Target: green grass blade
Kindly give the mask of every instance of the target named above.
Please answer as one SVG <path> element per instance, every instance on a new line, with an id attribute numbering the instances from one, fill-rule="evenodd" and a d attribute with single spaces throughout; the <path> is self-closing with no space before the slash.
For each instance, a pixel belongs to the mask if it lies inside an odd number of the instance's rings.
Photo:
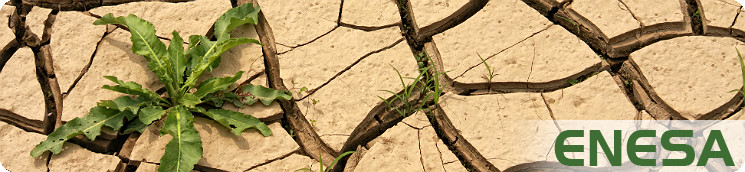
<path id="1" fill-rule="evenodd" d="M 743 85 L 743 86 L 742 90 L 745 91 L 745 62 L 744 64 L 743 59 L 741 55 L 741 54 L 737 48 L 736 49 L 740 63 L 742 75 L 743 83 L 742 81 Z M 743 93 L 743 96 L 745 96 L 745 93 Z"/>
<path id="2" fill-rule="evenodd" d="M 333 167 L 339 160 L 345 156 L 349 155 L 350 154 L 355 153 L 355 151 L 349 151 L 345 152 L 337 157 L 333 160 L 329 167 Z M 332 168 L 329 168 L 325 171 L 328 171 Z"/>

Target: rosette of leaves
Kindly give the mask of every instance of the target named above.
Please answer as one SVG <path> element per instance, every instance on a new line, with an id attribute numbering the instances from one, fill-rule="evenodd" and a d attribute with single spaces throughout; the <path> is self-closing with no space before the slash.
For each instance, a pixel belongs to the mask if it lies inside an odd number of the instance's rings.
<path id="1" fill-rule="evenodd" d="M 165 153 L 160 161 L 159 171 L 189 172 L 202 156 L 203 152 L 201 139 L 193 124 L 195 114 L 201 114 L 212 119 L 231 130 L 237 135 L 249 128 L 255 128 L 264 136 L 272 135 L 271 130 L 255 117 L 235 111 L 206 107 L 221 107 L 224 102 L 231 102 L 241 107 L 259 101 L 266 105 L 277 99 L 291 99 L 287 92 L 250 84 L 240 86 L 235 93 L 228 90 L 241 76 L 243 72 L 237 72 L 233 77 L 216 77 L 199 82 L 198 78 L 206 71 L 210 71 L 218 66 L 221 54 L 235 46 L 247 43 L 260 44 L 257 40 L 249 38 L 231 38 L 230 32 L 238 26 L 246 24 L 257 24 L 259 8 L 249 3 L 229 10 L 214 23 L 214 39 L 205 36 L 193 35 L 188 37 L 188 48 L 184 48 L 184 41 L 176 31 L 172 32 L 173 38 L 168 47 L 156 36 L 154 26 L 150 23 L 133 15 L 118 18 L 109 13 L 93 23 L 97 25 L 113 24 L 127 27 L 131 33 L 132 51 L 136 54 L 144 56 L 148 62 L 148 68 L 155 73 L 164 86 L 167 94 L 162 96 L 134 82 L 124 82 L 113 76 L 105 76 L 116 85 L 106 85 L 101 88 L 129 95 L 110 100 L 103 100 L 90 110 L 89 114 L 81 118 L 76 118 L 59 127 L 29 153 L 36 158 L 48 150 L 55 154 L 60 152 L 64 142 L 81 134 L 93 141 L 100 134 L 103 126 L 108 127 L 123 134 L 142 131 L 155 121 L 164 118 L 161 134 L 169 134 L 174 138 L 165 146 Z"/>

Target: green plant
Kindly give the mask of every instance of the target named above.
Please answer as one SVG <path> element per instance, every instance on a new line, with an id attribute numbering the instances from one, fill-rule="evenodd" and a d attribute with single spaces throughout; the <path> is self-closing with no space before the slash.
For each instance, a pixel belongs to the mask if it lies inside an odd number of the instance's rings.
<path id="1" fill-rule="evenodd" d="M 570 79 L 569 78 L 568 83 L 573 86 L 574 85 L 579 84 L 577 83 L 582 82 L 576 79 Z"/>
<path id="2" fill-rule="evenodd" d="M 404 102 L 403 109 L 397 107 L 393 109 L 401 115 L 404 116 L 407 114 L 411 114 L 416 111 L 423 109 L 423 105 L 415 109 L 409 101 L 413 92 L 418 90 L 416 88 L 426 84 L 422 80 L 423 76 L 425 76 L 426 72 L 422 72 L 415 78 L 406 78 L 414 81 L 408 86 L 404 81 L 404 77 L 400 73 L 398 69 L 389 64 L 396 72 L 400 80 L 403 89 L 401 94 L 398 94 L 392 91 L 388 90 L 378 90 L 393 94 L 394 98 L 390 100 L 385 99 L 379 96 L 377 97 L 390 106 L 393 106 L 392 103 L 397 100 Z"/>
<path id="3" fill-rule="evenodd" d="M 173 38 L 168 47 L 156 37 L 154 25 L 134 15 L 114 18 L 110 13 L 95 21 L 95 25 L 115 24 L 127 27 L 131 33 L 132 51 L 136 54 L 144 56 L 148 62 L 148 68 L 155 73 L 160 81 L 166 87 L 167 95 L 162 96 L 143 88 L 139 83 L 122 81 L 113 76 L 104 77 L 117 85 L 106 85 L 101 88 L 130 95 L 110 100 L 103 100 L 90 110 L 89 114 L 81 118 L 76 118 L 61 126 L 51 133 L 29 153 L 36 158 L 48 150 L 55 154 L 60 152 L 64 142 L 81 134 L 85 135 L 88 139 L 93 140 L 99 135 L 103 125 L 123 134 L 134 132 L 142 132 L 154 121 L 166 118 L 160 131 L 161 135 L 168 134 L 174 137 L 165 147 L 165 153 L 161 159 L 158 171 L 172 171 L 185 172 L 190 171 L 202 156 L 203 151 L 201 139 L 193 124 L 194 120 L 193 113 L 201 114 L 232 130 L 237 135 L 249 128 L 256 128 L 263 136 L 269 136 L 273 133 L 266 125 L 255 117 L 234 111 L 219 109 L 206 109 L 205 103 L 211 103 L 218 108 L 226 101 L 241 105 L 246 104 L 250 105 L 260 101 L 267 106 L 276 99 L 292 99 L 286 92 L 250 84 L 241 86 L 234 92 L 227 91 L 241 76 L 243 72 L 238 72 L 232 77 L 213 78 L 198 82 L 199 75 L 218 67 L 221 54 L 235 46 L 246 43 L 260 44 L 257 40 L 249 38 L 230 38 L 230 31 L 243 24 L 257 24 L 259 8 L 250 4 L 246 4 L 227 11 L 214 24 L 214 41 L 205 36 L 194 35 L 190 36 L 188 49 L 184 50 L 183 40 L 176 31 L 172 32 Z"/>
<path id="4" fill-rule="evenodd" d="M 496 68 L 490 67 L 490 65 L 480 56 L 481 55 L 477 53 L 478 56 L 482 62 L 485 66 L 488 72 L 488 75 L 481 76 L 485 79 L 488 80 L 488 83 L 491 83 L 494 77 L 498 75 L 499 74 L 494 73 L 495 69 Z"/>
<path id="5" fill-rule="evenodd" d="M 389 90 L 378 90 L 393 94 L 394 96 L 390 101 L 379 96 L 377 97 L 390 106 L 391 108 L 393 101 L 399 100 L 403 102 L 403 108 L 394 107 L 394 110 L 402 116 L 406 116 L 406 114 L 412 114 L 417 111 L 425 109 L 428 105 L 426 103 L 422 103 L 417 107 L 409 102 L 410 99 L 414 91 L 419 91 L 422 93 L 428 93 L 423 100 L 427 100 L 432 99 L 435 103 L 439 101 L 439 98 L 442 93 L 441 87 L 439 84 L 439 76 L 443 73 L 439 73 L 435 67 L 424 65 L 424 61 L 434 65 L 434 62 L 426 53 L 422 52 L 415 56 L 418 62 L 419 70 L 418 68 L 420 74 L 415 78 L 403 77 L 397 69 L 391 65 L 391 66 L 396 72 L 400 80 L 403 89 L 401 94 L 398 94 Z M 403 80 L 404 78 L 413 80 L 411 84 L 407 85 Z M 434 74 L 430 75 L 429 69 L 434 70 Z"/>
<path id="6" fill-rule="evenodd" d="M 350 154 L 355 153 L 355 151 L 348 151 L 336 157 L 332 162 L 329 167 L 333 167 L 341 158 Z M 331 168 L 323 169 L 322 156 L 319 156 L 319 172 L 328 172 L 332 169 Z M 313 172 L 315 171 L 309 168 L 304 168 L 296 170 L 296 172 L 299 171 L 308 171 Z"/>
<path id="7" fill-rule="evenodd" d="M 298 92 L 299 95 L 300 93 L 308 91 L 308 88 L 304 86 L 304 87 L 301 88 Z"/>
<path id="8" fill-rule="evenodd" d="M 557 17 L 566 21 L 570 23 L 576 27 L 578 34 L 580 31 L 580 26 L 572 20 L 564 17 L 560 15 L 556 15 Z"/>
<path id="9" fill-rule="evenodd" d="M 317 105 L 315 104 L 320 103 L 320 100 L 315 99 L 311 98 L 313 106 L 314 105 Z"/>

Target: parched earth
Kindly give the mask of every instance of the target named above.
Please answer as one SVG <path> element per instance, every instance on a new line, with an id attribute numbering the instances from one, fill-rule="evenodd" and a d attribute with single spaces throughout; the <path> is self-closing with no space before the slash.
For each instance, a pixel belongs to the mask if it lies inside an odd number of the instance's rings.
<path id="1" fill-rule="evenodd" d="M 170 136 L 160 136 L 155 124 L 141 134 L 122 135 L 110 130 L 94 141 L 79 137 L 66 144 L 61 154 L 32 158 L 29 153 L 55 126 L 85 114 L 99 100 L 117 98 L 120 94 L 100 88 L 110 83 L 101 76 L 112 75 L 126 81 L 135 81 L 154 91 L 163 87 L 147 68 L 146 59 L 132 53 L 127 29 L 119 26 L 93 26 L 93 21 L 110 12 L 117 16 L 134 14 L 153 23 L 162 42 L 170 41 L 170 31 L 175 30 L 184 35 L 204 35 L 221 14 L 234 6 L 252 2 L 259 5 L 262 11 L 258 25 L 239 27 L 233 35 L 258 39 L 263 45 L 242 45 L 224 54 L 219 68 L 203 77 L 231 76 L 237 71 L 246 71 L 241 81 L 293 92 L 295 100 L 274 102 L 271 106 L 227 107 L 261 118 L 275 133 L 265 138 L 252 129 L 238 136 L 213 121 L 198 117 L 194 125 L 202 137 L 204 156 L 195 167 L 195 171 L 293 171 L 303 168 L 319 169 L 319 158 L 327 167 L 335 157 L 346 151 L 358 151 L 335 165 L 334 171 L 482 171 L 559 170 L 549 149 L 537 154 L 522 151 L 526 144 L 552 144 L 551 140 L 532 140 L 539 130 L 521 125 L 520 120 L 705 120 L 740 119 L 743 96 L 730 90 L 743 88 L 736 48 L 745 51 L 745 21 L 742 6 L 732 0 L 451 0 L 231 0 L 160 0 L 156 2 L 131 2 L 136 0 L 13 0 L 1 9 L 0 23 L 8 23 L 8 27 L 0 27 L 0 45 L 6 43 L 0 54 L 0 162 L 10 171 L 155 171 Z M 403 101 L 382 90 L 399 92 L 404 89 L 395 70 L 405 77 L 438 78 L 442 93 L 436 103 L 431 98 L 434 82 L 416 84 L 408 100 Z M 401 114 L 394 110 L 405 108 L 406 104 L 422 106 L 423 110 Z M 496 75 L 490 80 L 481 56 Z M 560 132 L 559 126 L 539 131 Z M 380 97 L 393 101 L 384 104 Z"/>

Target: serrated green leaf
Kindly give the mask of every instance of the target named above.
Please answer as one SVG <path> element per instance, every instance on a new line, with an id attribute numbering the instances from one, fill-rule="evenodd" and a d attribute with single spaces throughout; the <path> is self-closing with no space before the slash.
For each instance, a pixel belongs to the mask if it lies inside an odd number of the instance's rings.
<path id="1" fill-rule="evenodd" d="M 175 86 L 180 86 L 184 81 L 184 73 L 186 69 L 187 60 L 184 54 L 183 40 L 177 31 L 172 31 L 173 38 L 168 48 L 168 54 L 171 59 L 172 73 L 175 82 L 176 82 Z"/>
<path id="2" fill-rule="evenodd" d="M 138 116 L 139 116 L 139 121 L 146 125 L 148 125 L 154 121 L 161 118 L 161 117 L 165 112 L 162 107 L 158 106 L 150 106 L 142 109 L 141 110 Z"/>
<path id="3" fill-rule="evenodd" d="M 277 99 L 289 100 L 293 98 L 284 91 L 280 91 L 269 88 L 259 85 L 248 84 L 241 87 L 242 93 L 245 97 L 244 103 L 251 105 L 257 101 L 261 101 L 265 106 L 270 106 L 271 102 Z"/>
<path id="4" fill-rule="evenodd" d="M 253 116 L 234 111 L 221 109 L 211 109 L 205 112 L 203 110 L 202 113 L 206 115 L 221 124 L 227 128 L 231 129 L 236 135 L 240 135 L 244 130 L 250 128 L 254 128 L 258 130 L 263 136 L 271 136 L 272 132 L 266 125 L 258 119 Z"/>
<path id="5" fill-rule="evenodd" d="M 190 51 L 190 70 L 187 76 L 187 79 L 184 84 L 182 91 L 192 87 L 195 85 L 197 80 L 205 70 L 214 68 L 218 64 L 220 56 L 229 49 L 238 45 L 247 43 L 251 43 L 260 44 L 257 40 L 250 38 L 230 38 L 225 40 L 219 41 L 216 43 L 213 41 L 207 40 L 206 37 L 201 37 L 200 44 L 192 49 Z"/>
<path id="6" fill-rule="evenodd" d="M 103 100 L 97 103 L 99 107 L 100 106 L 103 106 L 121 111 L 130 111 L 134 114 L 137 114 L 140 107 L 145 104 L 149 102 L 148 101 L 141 97 L 135 98 L 137 99 L 133 99 L 130 97 L 126 96 L 122 96 L 112 100 Z"/>
<path id="7" fill-rule="evenodd" d="M 260 10 L 258 6 L 254 7 L 252 3 L 247 3 L 235 8 L 229 10 L 220 17 L 219 17 L 215 23 L 214 35 L 218 40 L 222 40 L 230 38 L 230 32 L 235 28 L 241 25 L 247 24 L 251 24 L 255 25 L 258 20 L 258 13 Z"/>
<path id="8" fill-rule="evenodd" d="M 167 113 L 167 118 L 161 131 L 174 137 L 165 147 L 165 152 L 160 161 L 160 166 L 158 169 L 159 172 L 188 172 L 193 169 L 194 165 L 201 159 L 203 152 L 201 139 L 199 134 L 193 126 L 194 119 L 193 115 L 182 106 L 176 106 Z"/>
<path id="9" fill-rule="evenodd" d="M 193 94 L 199 98 L 202 98 L 209 94 L 214 92 L 226 90 L 240 78 L 243 72 L 244 71 L 239 71 L 232 77 L 212 78 L 202 82 L 197 88 L 197 91 Z"/>
<path id="10" fill-rule="evenodd" d="M 742 92 L 745 91 L 745 62 L 743 62 L 743 58 L 742 58 L 741 54 L 737 48 L 736 49 L 738 56 L 741 68 L 741 71 L 743 83 L 743 87 L 741 89 L 744 91 L 739 92 L 744 96 L 745 96 L 745 92 Z"/>
<path id="11" fill-rule="evenodd" d="M 141 121 L 139 120 L 134 120 L 128 124 L 126 129 L 123 132 L 122 130 L 122 134 L 130 134 L 134 132 L 136 132 L 143 133 L 144 131 L 148 126 Z"/>
<path id="12" fill-rule="evenodd" d="M 196 97 L 195 95 L 190 93 L 185 93 L 178 101 L 179 103 L 184 106 L 189 108 L 193 108 L 198 104 L 202 102 L 200 98 Z"/>
<path id="13" fill-rule="evenodd" d="M 148 68 L 154 72 L 165 86 L 170 96 L 173 97 L 179 96 L 177 95 L 174 88 L 177 87 L 174 83 L 172 63 L 168 56 L 168 52 L 165 45 L 155 34 L 154 26 L 149 22 L 131 14 L 126 17 L 118 17 L 114 18 L 112 14 L 108 14 L 94 22 L 95 25 L 112 24 L 119 24 L 127 26 L 131 34 L 130 39 L 132 43 L 132 51 L 136 54 L 144 56 L 149 61 Z"/>
<path id="14" fill-rule="evenodd" d="M 100 106 L 96 106 L 90 110 L 89 114 L 81 118 L 75 118 L 72 120 L 61 126 L 48 135 L 47 139 L 38 144 L 30 153 L 32 157 L 37 157 L 48 150 L 55 154 L 59 153 L 61 151 L 63 143 L 72 138 L 78 135 L 83 134 L 91 140 L 95 140 L 96 136 L 100 135 L 101 127 L 106 126 L 110 127 L 115 130 L 117 130 L 122 126 L 124 114 L 119 111 Z"/>
<path id="15" fill-rule="evenodd" d="M 162 98 L 157 94 L 149 90 L 145 89 L 143 89 L 141 85 L 137 83 L 131 81 L 127 82 L 124 82 L 113 76 L 105 76 L 103 77 L 117 84 L 119 84 L 114 86 L 106 85 L 105 84 L 102 88 L 126 94 L 141 96 L 151 100 L 160 100 L 165 102 L 166 100 Z"/>

